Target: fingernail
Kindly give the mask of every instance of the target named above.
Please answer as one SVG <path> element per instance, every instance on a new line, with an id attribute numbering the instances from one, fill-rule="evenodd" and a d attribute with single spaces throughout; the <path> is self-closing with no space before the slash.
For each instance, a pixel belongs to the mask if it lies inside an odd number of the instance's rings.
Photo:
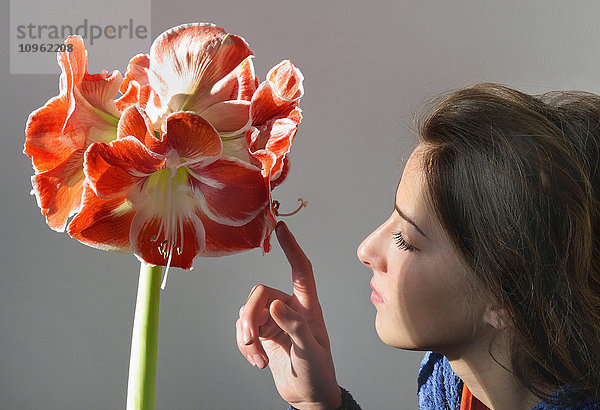
<path id="1" fill-rule="evenodd" d="M 251 344 L 252 340 L 252 336 L 249 328 L 245 326 L 243 326 L 243 331 L 242 329 L 243 335 L 243 340 L 245 344 L 246 345 L 247 345 Z"/>
<path id="2" fill-rule="evenodd" d="M 256 364 L 251 355 L 248 353 L 246 356 L 247 360 L 254 366 L 256 366 Z"/>
<path id="3" fill-rule="evenodd" d="M 266 362 L 262 355 L 258 354 L 254 354 L 253 356 L 254 362 L 257 364 L 255 365 L 261 369 L 262 369 L 266 366 Z"/>

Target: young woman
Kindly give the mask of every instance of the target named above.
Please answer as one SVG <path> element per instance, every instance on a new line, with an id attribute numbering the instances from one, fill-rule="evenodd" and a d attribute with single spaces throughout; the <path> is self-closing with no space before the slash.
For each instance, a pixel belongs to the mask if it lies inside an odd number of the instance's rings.
<path id="1" fill-rule="evenodd" d="M 553 408 L 600 409 L 600 96 L 578 92 L 557 92 L 534 97 L 497 84 L 476 84 L 441 98 L 419 126 L 420 143 L 409 158 L 397 190 L 394 209 L 389 219 L 366 238 L 358 249 L 358 258 L 373 271 L 371 298 L 377 309 L 376 329 L 381 340 L 396 348 L 427 351 L 418 376 L 420 409 L 548 409 Z M 294 289 L 293 295 L 260 284 L 252 290 L 236 324 L 239 349 L 253 366 L 270 367 L 279 393 L 295 409 L 359 408 L 348 392 L 338 386 L 311 265 L 284 223 L 277 225 L 276 235 L 291 265 Z"/>

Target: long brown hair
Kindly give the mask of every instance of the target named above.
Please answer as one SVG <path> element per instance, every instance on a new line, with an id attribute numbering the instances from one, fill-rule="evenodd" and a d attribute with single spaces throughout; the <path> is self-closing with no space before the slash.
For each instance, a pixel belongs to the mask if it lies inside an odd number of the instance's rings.
<path id="1" fill-rule="evenodd" d="M 425 169 L 428 191 L 434 210 L 457 250 L 480 284 L 496 296 L 508 314 L 512 335 L 510 369 L 522 385 L 541 398 L 547 396 L 553 388 L 568 385 L 572 388 L 568 400 L 586 396 L 600 399 L 600 96 L 582 92 L 554 92 L 535 97 L 498 84 L 484 83 L 458 90 L 436 101 L 437 105 L 419 124 L 419 135 L 425 147 Z"/>

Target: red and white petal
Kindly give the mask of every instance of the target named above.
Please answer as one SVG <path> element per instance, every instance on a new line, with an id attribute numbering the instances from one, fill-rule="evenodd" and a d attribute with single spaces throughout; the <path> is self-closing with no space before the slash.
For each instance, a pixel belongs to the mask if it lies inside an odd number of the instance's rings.
<path id="1" fill-rule="evenodd" d="M 293 66 L 289 61 L 284 61 L 272 69 L 269 73 L 266 81 L 260 84 L 258 88 L 252 97 L 251 110 L 252 125 L 257 126 L 262 125 L 274 117 L 279 115 L 290 107 L 296 104 L 303 94 L 302 75 L 298 69 Z"/>
<path id="2" fill-rule="evenodd" d="M 252 54 L 243 38 L 228 33 L 224 30 L 211 24 L 187 24 L 170 29 L 159 36 L 152 45 L 150 53 L 149 83 L 160 97 L 163 104 L 173 111 L 186 110 L 200 112 L 204 110 L 202 100 L 209 94 L 214 84 L 231 72 L 246 58 Z M 185 94 L 186 98 L 172 101 L 172 97 Z"/>
<path id="3" fill-rule="evenodd" d="M 80 149 L 77 150 L 69 157 L 53 169 L 37 174 L 32 177 L 33 190 L 42 213 L 46 218 L 47 224 L 54 230 L 60 232 L 64 231 L 68 218 L 78 211 L 80 206 L 82 194 L 82 188 L 84 179 L 83 166 L 82 167 L 84 151 Z"/>
<path id="4" fill-rule="evenodd" d="M 80 100 L 75 102 L 73 111 L 67 120 L 64 126 L 61 137 L 68 140 L 77 141 L 80 147 L 86 146 L 94 142 L 109 142 L 116 139 L 116 134 L 118 121 L 118 117 L 111 117 L 98 112 L 94 107 Z"/>
<path id="5" fill-rule="evenodd" d="M 173 217 L 174 232 L 165 229 L 166 223 L 159 204 L 152 198 L 148 198 L 137 210 L 136 214 L 131 223 L 130 238 L 134 253 L 145 262 L 152 265 L 171 266 L 187 269 L 192 269 L 194 258 L 205 249 L 205 230 L 199 217 L 192 212 L 178 213 L 168 217 Z"/>
<path id="6" fill-rule="evenodd" d="M 87 72 L 87 57 L 82 37 L 78 35 L 66 37 L 68 38 L 63 42 L 66 45 L 65 50 L 71 48 L 73 51 L 65 51 L 57 53 L 57 61 L 62 70 L 60 86 L 61 86 L 60 91 L 71 92 L 74 86 L 80 84 Z"/>
<path id="7" fill-rule="evenodd" d="M 204 118 L 220 133 L 240 133 L 250 126 L 250 102 L 243 100 L 232 100 L 220 102 L 209 107 L 199 114 Z"/>
<path id="8" fill-rule="evenodd" d="M 167 117 L 165 110 L 163 109 L 161 101 L 159 97 L 152 88 L 148 85 L 144 85 L 141 89 L 139 96 L 139 104 L 145 111 L 155 126 L 155 130 L 161 130 L 163 123 L 163 119 Z"/>
<path id="9" fill-rule="evenodd" d="M 207 107 L 218 102 L 232 100 L 243 100 L 250 101 L 258 86 L 258 80 L 255 73 L 252 60 L 253 56 L 250 56 L 245 59 L 230 73 L 217 82 L 212 88 L 204 103 Z"/>
<path id="10" fill-rule="evenodd" d="M 115 100 L 115 104 L 118 110 L 122 112 L 127 108 L 138 103 L 139 101 L 141 89 L 140 85 L 135 81 L 129 81 L 126 89 L 122 91 L 122 96 Z M 125 82 L 122 83 L 125 84 Z"/>
<path id="11" fill-rule="evenodd" d="M 241 226 L 255 218 L 257 214 L 261 212 L 267 204 L 268 198 L 267 188 L 259 169 L 236 158 L 230 157 L 223 157 L 207 165 L 201 164 L 188 164 L 191 176 L 189 182 L 195 194 L 195 198 L 202 212 L 217 223 L 235 226 Z"/>
<path id="12" fill-rule="evenodd" d="M 130 82 L 133 81 L 137 82 L 140 86 L 149 84 L 148 75 L 147 71 L 149 67 L 150 63 L 149 56 L 146 54 L 138 54 L 131 59 L 129 63 L 126 71 L 124 80 L 120 88 L 121 93 L 124 94 L 126 93 L 129 87 Z"/>
<path id="13" fill-rule="evenodd" d="M 267 127 L 269 131 L 269 136 L 266 142 L 265 148 L 270 151 L 276 154 L 279 158 L 289 152 L 292 143 L 299 123 L 287 117 L 281 117 L 283 118 L 278 118 L 270 122 Z M 296 106 L 295 111 L 299 110 Z"/>
<path id="14" fill-rule="evenodd" d="M 218 133 L 210 123 L 201 116 L 193 112 L 178 112 L 170 115 L 166 121 L 166 134 L 163 138 L 168 146 L 177 151 L 178 155 L 186 160 L 192 160 L 201 157 L 217 157 L 221 155 L 222 151 L 222 143 Z"/>
<path id="15" fill-rule="evenodd" d="M 237 99 L 250 101 L 254 93 L 258 87 L 258 79 L 255 73 L 252 59 L 252 55 L 244 60 L 240 64 L 234 71 L 234 74 L 238 80 Z"/>
<path id="16" fill-rule="evenodd" d="M 267 80 L 272 84 L 277 97 L 290 102 L 297 102 L 304 94 L 303 82 L 304 78 L 301 72 L 288 60 L 284 60 L 269 71 L 267 75 Z"/>
<path id="17" fill-rule="evenodd" d="M 277 115 L 293 103 L 277 98 L 271 83 L 267 81 L 263 81 L 259 86 L 252 98 L 250 112 L 252 123 L 252 125 L 257 127 L 265 124 L 268 120 Z"/>
<path id="18" fill-rule="evenodd" d="M 280 175 L 283 167 L 283 160 L 285 156 L 289 151 L 295 135 L 297 131 L 297 126 L 301 119 L 301 110 L 296 106 L 292 106 L 264 125 L 247 132 L 246 136 L 250 153 L 261 162 L 264 176 L 270 175 L 271 180 L 277 179 Z M 264 151 L 273 153 L 275 157 L 274 161 Z"/>
<path id="19" fill-rule="evenodd" d="M 149 84 L 148 75 L 147 71 L 149 67 L 149 57 L 145 54 L 139 54 L 130 60 L 125 77 L 121 86 L 120 90 L 123 95 L 115 101 L 117 108 L 121 111 L 134 104 L 139 106 L 152 112 L 152 117 L 158 117 L 162 111 L 160 99 Z"/>
<path id="20" fill-rule="evenodd" d="M 117 138 L 120 139 L 129 136 L 133 136 L 143 143 L 149 138 L 154 138 L 154 131 L 152 123 L 143 110 L 136 106 L 131 106 L 123 111 L 117 127 Z"/>
<path id="21" fill-rule="evenodd" d="M 259 149 L 261 150 L 252 151 L 251 156 L 257 160 L 258 160 L 261 165 L 261 173 L 264 178 L 268 178 L 274 166 L 277 161 L 277 156 L 273 153 L 265 149 Z"/>
<path id="22" fill-rule="evenodd" d="M 141 189 L 141 184 L 146 177 L 162 167 L 165 162 L 164 157 L 149 151 L 136 137 L 129 136 L 114 141 L 109 144 L 97 143 L 90 146 L 86 152 L 84 166 L 85 174 L 93 190 L 99 197 L 107 199 L 127 194 L 137 183 L 137 190 Z"/>
<path id="23" fill-rule="evenodd" d="M 264 211 L 259 213 L 256 217 L 246 224 L 242 226 L 235 226 L 220 224 L 211 219 L 200 211 L 198 215 L 202 221 L 206 232 L 206 245 L 200 256 L 209 257 L 217 257 L 237 253 L 259 247 L 262 247 L 266 253 L 270 248 L 268 241 L 268 237 L 271 231 L 267 227 Z M 268 248 L 263 248 L 266 244 Z"/>
<path id="24" fill-rule="evenodd" d="M 73 117 L 76 107 L 76 89 L 80 84 L 86 74 L 87 59 L 82 39 L 78 36 L 69 36 L 64 43 L 72 48 L 71 52 L 57 52 L 58 63 L 62 70 L 60 81 L 60 94 L 52 98 L 43 106 L 30 114 L 26 126 L 26 139 L 24 152 L 32 159 L 33 166 L 37 172 L 45 172 L 54 168 L 64 161 L 77 150 L 84 147 L 86 138 L 84 132 L 73 131 L 73 121 L 67 125 L 68 120 Z"/>
<path id="25" fill-rule="evenodd" d="M 129 136 L 133 136 L 145 145 L 149 150 L 160 154 L 164 153 L 166 144 L 158 138 L 154 130 L 154 125 L 148 117 L 144 110 L 139 107 L 134 105 L 124 110 L 119 120 L 117 131 L 117 138 L 120 139 Z"/>
<path id="26" fill-rule="evenodd" d="M 271 190 L 278 186 L 283 182 L 284 182 L 287 177 L 289 170 L 290 166 L 289 164 L 289 160 L 286 155 L 286 157 L 283 157 L 282 164 L 280 169 L 278 169 L 278 175 L 273 177 L 271 181 Z"/>
<path id="27" fill-rule="evenodd" d="M 286 155 L 289 151 L 294 137 L 297 131 L 297 124 L 286 119 L 281 119 L 273 122 L 271 128 L 270 137 L 266 147 L 267 150 L 274 153 L 277 158 L 276 162 L 271 170 L 271 180 L 277 179 L 280 177 L 283 167 L 283 161 Z"/>
<path id="28" fill-rule="evenodd" d="M 71 155 L 76 150 L 83 146 L 80 138 L 71 134 L 63 135 L 63 128 L 67 119 L 71 105 L 71 102 L 67 95 L 60 95 L 51 99 L 42 107 L 36 110 L 30 114 L 27 122 L 25 131 L 26 135 L 25 147 L 23 152 L 31 158 L 34 168 L 38 172 L 43 172 L 51 170 Z"/>
<path id="29" fill-rule="evenodd" d="M 112 116 L 114 103 L 109 102 L 111 94 L 115 94 L 120 81 L 118 71 L 108 78 L 103 74 L 91 76 L 86 73 L 86 60 L 81 37 L 69 37 L 65 43 L 74 46 L 74 52 L 59 53 L 59 61 L 64 70 L 61 79 L 61 94 L 49 100 L 46 105 L 30 114 L 26 127 L 26 140 L 24 152 L 30 157 L 37 172 L 44 172 L 54 168 L 78 149 L 84 148 L 92 142 L 99 141 L 110 141 L 116 137 L 116 124 L 117 118 Z M 92 102 L 85 99 L 86 95 Z"/>
<path id="30" fill-rule="evenodd" d="M 115 103 L 114 99 L 118 92 L 123 80 L 123 76 L 116 70 L 110 75 L 105 72 L 91 75 L 86 73 L 78 89 L 84 100 L 97 110 L 99 110 L 100 115 L 105 114 L 117 118 L 121 115 Z"/>
<path id="31" fill-rule="evenodd" d="M 99 249 L 125 253 L 131 251 L 129 239 L 130 227 L 135 211 L 125 196 L 109 199 L 102 199 L 96 196 L 87 182 L 84 186 L 83 199 L 81 209 L 68 225 L 67 231 L 70 236 L 87 245 Z"/>
<path id="32" fill-rule="evenodd" d="M 229 156 L 237 158 L 245 162 L 256 166 L 260 168 L 261 166 L 260 162 L 250 155 L 248 150 L 248 146 L 244 133 L 237 136 L 222 138 L 222 143 L 223 149 L 222 156 Z"/>

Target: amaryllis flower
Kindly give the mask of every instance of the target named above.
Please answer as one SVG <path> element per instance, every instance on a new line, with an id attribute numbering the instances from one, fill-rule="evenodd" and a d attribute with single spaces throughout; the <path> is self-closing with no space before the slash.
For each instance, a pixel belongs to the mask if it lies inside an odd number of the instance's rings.
<path id="1" fill-rule="evenodd" d="M 92 246 L 103 247 L 107 245 L 119 250 L 129 248 L 149 264 L 173 266 L 190 269 L 194 258 L 206 249 L 206 233 L 203 221 L 209 220 L 214 224 L 237 227 L 248 224 L 265 208 L 268 198 L 266 185 L 259 168 L 233 157 L 222 156 L 222 142 L 213 126 L 198 114 L 189 112 L 177 112 L 167 116 L 165 137 L 150 150 L 143 142 L 153 138 L 153 130 L 141 111 L 134 105 L 125 111 L 122 117 L 119 138 L 113 142 L 92 144 L 86 153 L 85 167 L 88 184 L 83 210 L 73 220 L 69 227 L 70 235 Z M 113 208 L 100 217 L 94 210 L 107 207 Z M 115 225 L 120 225 L 119 235 L 106 233 Z M 218 232 L 212 231 L 212 236 L 220 236 Z"/>
<path id="2" fill-rule="evenodd" d="M 119 72 L 115 71 L 110 75 L 106 72 L 90 75 L 87 71 L 87 59 L 82 40 L 79 36 L 72 36 L 65 41 L 66 51 L 58 53 L 58 62 L 62 70 L 59 95 L 50 99 L 44 106 L 30 114 L 26 127 L 26 139 L 24 153 L 30 157 L 36 172 L 32 179 L 33 189 L 43 214 L 51 228 L 58 231 L 63 231 L 69 217 L 79 210 L 84 179 L 83 166 L 84 152 L 91 143 L 101 141 L 107 142 L 116 138 L 117 124 L 120 114 L 113 100 L 116 96 L 123 79 Z"/>
<path id="3" fill-rule="evenodd" d="M 53 228 L 63 230 L 69 216 L 78 213 L 68 225 L 68 233 L 82 242 L 97 248 L 120 252 L 133 252 L 147 264 L 191 268 L 195 256 L 215 256 L 261 247 L 267 253 L 270 248 L 269 238 L 274 227 L 277 210 L 272 206 L 271 190 L 285 179 L 289 165 L 286 158 L 301 118 L 298 102 L 303 94 L 302 73 L 287 59 L 271 69 L 265 81 L 259 85 L 252 62 L 253 56 L 245 40 L 211 24 L 187 24 L 168 30 L 155 40 L 148 55 L 138 54 L 130 60 L 124 79 L 116 70 L 110 77 L 105 73 L 90 75 L 85 72 L 86 60 L 82 39 L 70 36 L 65 43 L 74 45 L 74 52 L 58 54 L 63 73 L 61 79 L 61 94 L 31 115 L 27 128 L 26 153 L 31 156 L 37 173 L 34 177 L 34 187 L 44 214 Z M 123 95 L 113 101 L 118 88 Z"/>

